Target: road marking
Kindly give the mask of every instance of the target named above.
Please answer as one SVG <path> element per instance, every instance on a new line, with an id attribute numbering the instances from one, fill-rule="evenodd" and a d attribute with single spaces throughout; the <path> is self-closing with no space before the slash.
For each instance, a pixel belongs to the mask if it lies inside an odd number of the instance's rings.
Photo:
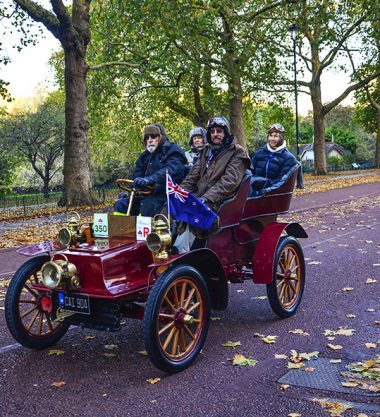
<path id="1" fill-rule="evenodd" d="M 10 345 L 9 345 L 2 347 L 0 347 L 0 354 L 6 353 L 10 351 L 15 350 L 21 347 L 22 346 L 18 343 Z"/>

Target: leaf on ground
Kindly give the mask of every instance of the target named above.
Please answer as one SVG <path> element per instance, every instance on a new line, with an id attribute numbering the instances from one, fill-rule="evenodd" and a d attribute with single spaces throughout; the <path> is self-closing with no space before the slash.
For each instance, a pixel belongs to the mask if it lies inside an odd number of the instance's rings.
<path id="1" fill-rule="evenodd" d="M 342 289 L 343 290 L 341 291 L 348 292 L 353 290 L 353 287 L 345 287 Z"/>
<path id="2" fill-rule="evenodd" d="M 365 343 L 366 348 L 376 348 L 377 346 L 377 344 L 376 343 L 372 343 L 369 342 Z"/>
<path id="3" fill-rule="evenodd" d="M 286 417 L 301 417 L 302 415 L 298 413 L 291 413 Z"/>
<path id="4" fill-rule="evenodd" d="M 286 391 L 290 386 L 291 385 L 285 384 L 281 384 L 280 386 L 280 390 L 282 391 Z"/>
<path id="5" fill-rule="evenodd" d="M 276 354 L 274 355 L 275 359 L 288 359 L 288 356 L 284 354 Z"/>
<path id="6" fill-rule="evenodd" d="M 323 399 L 319 399 L 315 398 L 311 401 L 319 403 L 331 416 L 332 417 L 338 417 L 342 416 L 344 412 L 348 410 L 353 408 L 354 407 L 350 404 L 346 403 L 342 403 L 338 401 L 330 401 Z"/>
<path id="7" fill-rule="evenodd" d="M 226 347 L 232 347 L 234 350 L 237 346 L 241 346 L 241 342 L 239 341 L 236 342 L 228 341 L 225 343 L 221 344 L 221 346 Z"/>
<path id="8" fill-rule="evenodd" d="M 376 279 L 368 278 L 367 279 L 365 282 L 365 284 L 372 284 L 377 282 L 377 281 Z"/>
<path id="9" fill-rule="evenodd" d="M 52 382 L 50 385 L 54 387 L 58 388 L 66 384 L 64 381 L 54 381 L 56 382 Z"/>
<path id="10" fill-rule="evenodd" d="M 118 345 L 110 344 L 108 345 L 104 345 L 104 348 L 110 350 L 112 350 L 118 348 Z"/>
<path id="11" fill-rule="evenodd" d="M 323 334 L 326 336 L 353 336 L 355 331 L 356 331 L 355 329 L 351 329 L 344 326 L 345 327 L 339 327 L 339 329 L 338 330 L 334 330 L 326 329 Z"/>
<path id="12" fill-rule="evenodd" d="M 310 373 L 315 371 L 317 369 L 312 367 L 311 367 L 307 367 L 303 369 L 305 372 L 309 372 Z"/>
<path id="13" fill-rule="evenodd" d="M 263 338 L 262 339 L 263 342 L 271 345 L 272 344 L 276 343 L 278 336 L 275 336 L 269 335 Z"/>
<path id="14" fill-rule="evenodd" d="M 258 297 L 254 297 L 254 299 L 264 300 L 267 299 L 267 296 L 256 296 Z"/>
<path id="15" fill-rule="evenodd" d="M 289 330 L 288 333 L 297 334 L 295 335 L 309 336 L 309 333 L 301 329 L 296 329 L 292 330 Z"/>
<path id="16" fill-rule="evenodd" d="M 307 263 L 309 264 L 307 265 L 318 265 L 322 263 L 323 262 L 317 261 L 312 261 Z"/>
<path id="17" fill-rule="evenodd" d="M 358 383 L 357 382 L 343 381 L 345 382 L 341 382 L 341 384 L 342 386 L 351 388 L 359 386 L 358 385 Z"/>
<path id="18" fill-rule="evenodd" d="M 60 356 L 58 355 L 62 355 L 66 352 L 64 350 L 54 349 L 48 351 L 48 355 L 55 355 Z"/>
<path id="19" fill-rule="evenodd" d="M 342 362 L 342 360 L 340 359 L 331 359 L 329 362 L 333 364 L 337 364 Z"/>
<path id="20" fill-rule="evenodd" d="M 347 314 L 346 317 L 349 318 L 356 318 L 356 315 L 354 314 Z"/>
<path id="21" fill-rule="evenodd" d="M 103 356 L 108 357 L 114 357 L 117 355 L 113 353 L 103 353 Z"/>
<path id="22" fill-rule="evenodd" d="M 369 308 L 365 311 L 370 312 L 375 312 L 375 309 L 373 308 Z"/>
<path id="23" fill-rule="evenodd" d="M 340 345 L 327 344 L 327 348 L 328 347 L 333 350 L 340 350 L 344 348 Z"/>
<path id="24" fill-rule="evenodd" d="M 210 317 L 211 321 L 215 321 L 219 320 L 220 321 L 221 320 L 220 317 L 211 317 L 211 319 Z"/>
<path id="25" fill-rule="evenodd" d="M 239 293 L 244 292 L 244 289 L 238 289 L 237 292 Z"/>
<path id="26" fill-rule="evenodd" d="M 247 358 L 243 355 L 241 354 L 237 354 L 232 358 L 228 360 L 232 361 L 232 364 L 236 366 L 254 366 L 258 363 L 252 358 Z"/>
<path id="27" fill-rule="evenodd" d="M 96 337 L 94 336 L 86 335 L 88 336 L 85 336 L 86 341 L 87 340 L 93 339 Z"/>
<path id="28" fill-rule="evenodd" d="M 295 363 L 291 362 L 288 362 L 287 368 L 290 369 L 299 369 L 305 365 L 304 362 Z"/>
<path id="29" fill-rule="evenodd" d="M 143 356 L 148 356 L 148 354 L 146 350 L 141 350 L 143 351 L 138 351 L 139 354 Z"/>
<path id="30" fill-rule="evenodd" d="M 151 384 L 155 384 L 161 380 L 161 378 L 153 378 L 145 380 Z"/>

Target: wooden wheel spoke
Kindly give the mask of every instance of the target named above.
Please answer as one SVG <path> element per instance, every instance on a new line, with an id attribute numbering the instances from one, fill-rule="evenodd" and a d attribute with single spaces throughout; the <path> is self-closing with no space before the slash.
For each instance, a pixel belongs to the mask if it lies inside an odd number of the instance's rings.
<path id="1" fill-rule="evenodd" d="M 49 314 L 50 313 L 44 312 L 46 319 L 46 321 L 48 325 L 50 331 L 53 331 L 54 330 Z"/>
<path id="2" fill-rule="evenodd" d="M 24 288 L 25 288 L 36 298 L 38 298 L 38 293 L 31 288 L 26 284 L 25 283 Z"/>
<path id="3" fill-rule="evenodd" d="M 181 290 L 180 301 L 180 306 L 183 306 L 185 301 L 185 297 L 187 284 L 186 282 L 183 282 Z"/>
<path id="4" fill-rule="evenodd" d="M 164 298 L 164 300 L 168 305 L 173 312 L 175 313 L 177 311 L 173 304 L 172 303 L 169 299 L 167 295 Z"/>
<path id="5" fill-rule="evenodd" d="M 24 299 L 19 299 L 19 304 L 31 304 L 38 305 L 38 301 L 34 300 Z"/>
<path id="6" fill-rule="evenodd" d="M 178 352 L 178 348 L 179 348 L 178 344 L 179 334 L 179 329 L 176 329 L 174 336 L 174 338 L 172 348 L 172 355 L 176 355 Z"/>
<path id="7" fill-rule="evenodd" d="M 194 287 L 193 287 L 190 292 L 184 305 L 183 306 L 183 307 L 186 311 L 188 307 L 194 294 L 196 290 Z"/>
<path id="8" fill-rule="evenodd" d="M 178 309 L 180 306 L 178 295 L 177 288 L 177 284 L 176 284 L 174 285 L 173 285 L 171 289 L 173 293 L 174 302 L 174 306 Z"/>
<path id="9" fill-rule="evenodd" d="M 182 327 L 180 330 L 180 348 L 182 352 L 185 352 L 186 351 L 186 347 L 185 338 L 184 330 Z"/>
<path id="10" fill-rule="evenodd" d="M 167 324 L 167 325 L 160 329 L 158 333 L 160 336 L 172 327 L 174 326 L 174 321 L 171 322 Z"/>
<path id="11" fill-rule="evenodd" d="M 43 317 L 44 315 L 41 311 L 38 316 L 38 335 L 42 336 L 41 335 L 42 333 L 43 321 Z"/>
<path id="12" fill-rule="evenodd" d="M 163 346 L 163 350 L 166 350 L 170 343 L 173 337 L 175 332 L 176 332 L 176 328 L 174 326 L 169 333 L 169 335 L 167 337 Z"/>
<path id="13" fill-rule="evenodd" d="M 296 292 L 296 289 L 295 288 L 291 282 L 291 281 L 288 282 L 289 286 L 289 290 L 290 288 L 293 292 L 293 296 Z"/>
<path id="14" fill-rule="evenodd" d="M 277 285 L 277 289 L 280 285 L 284 285 L 285 281 L 285 279 L 281 279 L 279 283 Z"/>
<path id="15" fill-rule="evenodd" d="M 199 307 L 200 306 L 200 302 L 199 301 L 197 302 L 189 308 L 186 310 L 187 314 L 189 314 Z"/>
<path id="16" fill-rule="evenodd" d="M 283 295 L 286 287 L 286 285 L 285 281 L 284 281 L 281 287 L 279 294 L 279 299 L 281 299 L 283 303 Z"/>
<path id="17" fill-rule="evenodd" d="M 192 340 L 195 340 L 195 336 L 191 331 L 187 325 L 185 323 L 184 328 L 184 329 L 189 336 Z"/>
<path id="18" fill-rule="evenodd" d="M 20 319 L 22 319 L 29 315 L 29 314 L 37 309 L 37 306 L 35 306 L 31 308 L 26 311 L 21 315 L 20 314 Z"/>
<path id="19" fill-rule="evenodd" d="M 159 313 L 159 318 L 163 318 L 170 319 L 174 320 L 174 315 L 163 313 Z"/>
<path id="20" fill-rule="evenodd" d="M 286 264 L 285 266 L 284 260 L 280 260 L 278 266 L 279 264 L 279 266 L 281 269 L 284 274 L 286 270 Z"/>
<path id="21" fill-rule="evenodd" d="M 29 332 L 35 322 L 38 316 L 39 312 L 38 310 L 37 310 L 31 319 L 27 328 L 27 329 Z"/>

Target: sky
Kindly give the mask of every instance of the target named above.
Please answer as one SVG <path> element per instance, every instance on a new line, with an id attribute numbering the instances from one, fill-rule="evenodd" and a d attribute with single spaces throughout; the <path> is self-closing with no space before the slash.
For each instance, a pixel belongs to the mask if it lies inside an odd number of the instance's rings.
<path id="1" fill-rule="evenodd" d="M 47 87 L 49 91 L 54 90 L 54 79 L 53 74 L 48 64 L 49 58 L 53 52 L 59 50 L 60 46 L 58 41 L 47 30 L 36 46 L 30 45 L 26 47 L 19 53 L 11 47 L 13 39 L 9 38 L 5 45 L 5 50 L 11 59 L 11 63 L 4 67 L 0 68 L 0 78 L 10 82 L 8 89 L 14 98 L 27 97 L 31 97 L 35 94 L 38 87 L 42 85 Z M 343 74 L 334 74 L 330 73 L 322 76 L 322 96 L 324 103 L 336 97 L 346 88 L 348 81 L 347 77 Z M 305 116 L 311 108 L 311 103 L 308 95 L 303 94 L 299 94 L 298 99 L 299 114 Z M 346 105 L 352 104 L 351 96 L 341 104 Z"/>

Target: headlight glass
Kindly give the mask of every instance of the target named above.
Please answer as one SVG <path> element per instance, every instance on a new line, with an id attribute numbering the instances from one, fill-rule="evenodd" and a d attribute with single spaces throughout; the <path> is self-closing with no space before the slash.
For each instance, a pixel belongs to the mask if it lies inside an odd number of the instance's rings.
<path id="1" fill-rule="evenodd" d="M 60 229 L 58 233 L 58 239 L 62 245 L 67 246 L 69 246 L 71 242 L 71 234 L 69 229 L 67 228 L 62 228 L 64 229 Z"/>
<path id="2" fill-rule="evenodd" d="M 161 249 L 162 245 L 162 241 L 160 236 L 156 233 L 152 232 L 147 236 L 146 243 L 149 250 L 153 252 L 157 252 Z"/>
<path id="3" fill-rule="evenodd" d="M 47 262 L 42 266 L 41 271 L 43 281 L 45 286 L 49 288 L 53 289 L 57 288 L 60 284 L 62 277 L 62 268 L 58 265 L 52 262 Z"/>

